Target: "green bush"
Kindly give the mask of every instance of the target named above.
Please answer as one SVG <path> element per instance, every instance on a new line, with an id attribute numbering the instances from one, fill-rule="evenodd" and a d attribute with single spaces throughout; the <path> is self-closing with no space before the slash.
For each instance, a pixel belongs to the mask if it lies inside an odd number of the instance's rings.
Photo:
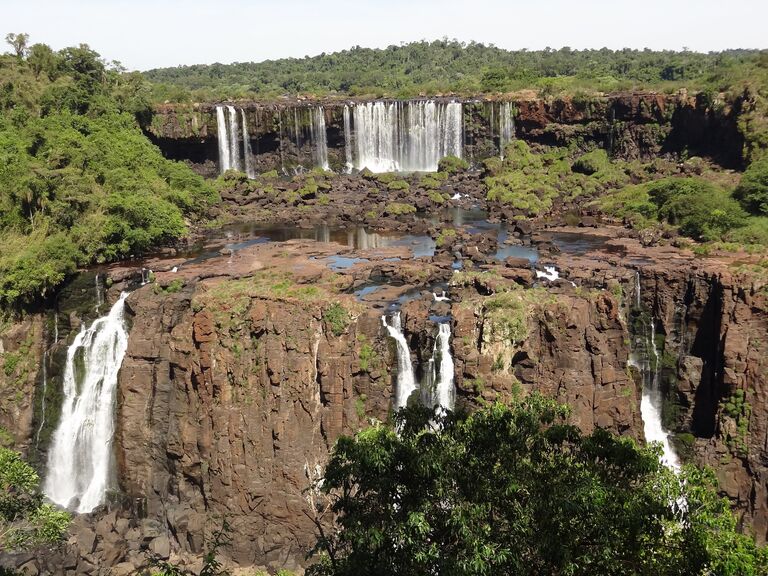
<path id="1" fill-rule="evenodd" d="M 5 91 L 0 103 L 0 307 L 17 307 L 30 304 L 47 295 L 79 267 L 135 255 L 186 235 L 188 221 L 201 216 L 218 197 L 212 186 L 181 163 L 166 160 L 139 128 L 135 114 L 143 114 L 140 77 L 107 71 L 96 53 L 84 46 L 55 52 L 37 44 L 28 61 L 0 56 L 0 83 Z M 37 68 L 49 66 L 35 59 L 45 52 L 47 60 L 56 62 L 48 74 L 40 74 Z"/>
<path id="2" fill-rule="evenodd" d="M 417 212 L 415 206 L 407 204 L 401 203 L 393 202 L 386 204 L 384 209 L 385 213 L 394 216 L 410 214 Z"/>
<path id="3" fill-rule="evenodd" d="M 572 167 L 573 171 L 590 176 L 600 171 L 604 171 L 610 168 L 610 159 L 609 159 L 606 151 L 602 149 L 598 149 L 580 156 L 574 163 Z"/>
<path id="4" fill-rule="evenodd" d="M 681 233 L 698 240 L 719 240 L 730 230 L 745 225 L 747 216 L 733 197 L 724 190 L 709 182 L 693 178 L 667 178 L 648 185 L 649 198 L 658 206 L 659 217 L 674 225 L 679 226 Z"/>
<path id="5" fill-rule="evenodd" d="M 727 241 L 734 242 L 741 244 L 756 244 L 768 246 L 768 216 L 754 216 L 747 219 L 744 226 L 732 230 L 727 233 L 725 238 Z"/>
<path id="6" fill-rule="evenodd" d="M 435 204 L 444 204 L 446 200 L 444 196 L 438 191 L 430 191 L 428 194 L 428 199 Z"/>
<path id="7" fill-rule="evenodd" d="M 741 204 L 745 209 L 754 214 L 768 215 L 768 156 L 753 162 L 744 173 L 738 186 L 734 192 L 734 196 Z"/>
<path id="8" fill-rule="evenodd" d="M 450 174 L 465 171 L 469 169 L 469 163 L 464 159 L 454 156 L 448 156 L 441 159 L 438 164 L 438 172 Z"/>
<path id="9" fill-rule="evenodd" d="M 323 312 L 323 319 L 328 325 L 335 336 L 339 336 L 344 333 L 344 332 L 351 321 L 348 311 L 339 303 L 335 302 Z"/>
<path id="10" fill-rule="evenodd" d="M 402 180 L 396 180 L 389 182 L 387 186 L 388 190 L 395 191 L 409 190 L 410 186 L 407 181 L 400 179 Z"/>

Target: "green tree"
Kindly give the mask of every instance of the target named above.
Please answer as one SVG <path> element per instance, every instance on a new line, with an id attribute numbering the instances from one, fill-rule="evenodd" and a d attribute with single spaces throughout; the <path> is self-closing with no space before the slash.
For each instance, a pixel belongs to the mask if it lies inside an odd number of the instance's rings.
<path id="1" fill-rule="evenodd" d="M 39 478 L 36 472 L 22 459 L 20 454 L 12 450 L 0 447 L 0 551 L 7 552 L 23 550 L 40 545 L 52 545 L 62 540 L 69 526 L 70 518 L 68 514 L 43 501 L 43 495 L 38 491 Z"/>
<path id="2" fill-rule="evenodd" d="M 26 51 L 29 38 L 29 35 L 25 33 L 8 33 L 5 38 L 7 43 L 12 47 L 17 57 L 22 58 L 26 55 Z"/>
<path id="3" fill-rule="evenodd" d="M 709 182 L 694 178 L 667 178 L 651 184 L 648 188 L 649 197 L 658 207 L 658 216 L 679 227 L 681 232 L 686 235 L 698 240 L 719 240 L 730 230 L 745 225 L 747 215 L 730 193 Z"/>
<path id="4" fill-rule="evenodd" d="M 458 576 L 499 574 L 597 576 L 708 574 L 758 576 L 768 568 L 765 550 L 757 548 L 753 540 L 736 532 L 733 518 L 724 502 L 714 494 L 711 475 L 688 470 L 681 479 L 659 462 L 660 446 L 638 447 L 632 439 L 617 437 L 601 429 L 587 436 L 567 422 L 568 409 L 535 394 L 510 407 L 495 403 L 469 415 L 441 415 L 416 407 L 398 413 L 399 435 L 382 424 L 337 441 L 323 479 L 322 490 L 329 498 L 339 529 L 319 539 L 322 560 L 310 569 L 311 574 L 340 576 L 449 574 Z"/>
<path id="5" fill-rule="evenodd" d="M 743 175 L 739 184 L 734 193 L 734 197 L 740 202 L 745 209 L 755 214 L 768 215 L 768 156 L 751 163 Z"/>

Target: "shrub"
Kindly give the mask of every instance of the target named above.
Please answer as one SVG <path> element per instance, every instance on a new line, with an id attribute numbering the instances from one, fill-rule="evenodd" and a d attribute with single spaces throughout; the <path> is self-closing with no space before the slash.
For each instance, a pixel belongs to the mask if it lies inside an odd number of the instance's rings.
<path id="1" fill-rule="evenodd" d="M 445 201 L 445 197 L 438 191 L 430 191 L 427 197 L 431 200 L 430 201 L 436 204 L 443 204 Z"/>
<path id="2" fill-rule="evenodd" d="M 734 193 L 734 197 L 738 200 L 745 209 L 754 214 L 768 215 L 768 156 L 752 163 L 744 173 L 739 184 Z"/>
<path id="3" fill-rule="evenodd" d="M 574 162 L 572 167 L 573 171 L 590 176 L 602 170 L 607 170 L 610 166 L 610 159 L 609 159 L 606 151 L 602 149 L 598 149 L 585 154 L 580 157 Z"/>
<path id="4" fill-rule="evenodd" d="M 400 179 L 402 180 L 396 180 L 389 182 L 387 186 L 388 190 L 394 191 L 409 190 L 410 186 L 407 181 Z"/>
<path id="5" fill-rule="evenodd" d="M 323 319 L 329 327 L 335 336 L 339 336 L 344 333 L 351 320 L 347 311 L 340 303 L 335 302 L 323 312 Z"/>
<path id="6" fill-rule="evenodd" d="M 464 159 L 454 156 L 446 156 L 439 161 L 438 166 L 438 172 L 450 174 L 468 170 L 469 168 L 469 163 Z"/>
<path id="7" fill-rule="evenodd" d="M 668 178 L 651 184 L 648 188 L 650 198 L 659 208 L 659 217 L 680 228 L 681 233 L 698 240 L 719 240 L 730 230 L 746 224 L 746 214 L 739 205 L 726 191 L 706 181 L 693 178 Z"/>
<path id="8" fill-rule="evenodd" d="M 386 205 L 384 211 L 388 214 L 392 216 L 411 214 L 417 212 L 415 206 L 407 204 L 401 203 L 393 202 Z"/>

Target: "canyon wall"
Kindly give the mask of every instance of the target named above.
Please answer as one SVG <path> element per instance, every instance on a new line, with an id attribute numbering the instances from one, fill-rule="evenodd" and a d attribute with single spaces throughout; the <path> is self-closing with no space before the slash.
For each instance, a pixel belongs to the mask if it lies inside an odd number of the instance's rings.
<path id="1" fill-rule="evenodd" d="M 292 289 L 275 279 L 265 291 L 263 273 L 242 278 L 189 281 L 178 293 L 147 285 L 133 292 L 126 303 L 131 337 L 120 375 L 116 415 L 117 488 L 102 509 L 75 519 L 69 544 L 55 554 L 14 556 L 12 563 L 34 573 L 71 574 L 129 574 L 146 562 L 148 552 L 194 565 L 213 531 L 226 519 L 234 539 L 223 555 L 238 566 L 299 569 L 319 529 L 331 519 L 319 511 L 312 487 L 336 438 L 364 427 L 370 418 L 388 420 L 396 375 L 395 350 L 381 323 L 382 310 L 328 290 L 336 275 L 306 279 Z M 642 439 L 639 380 L 628 367 L 634 320 L 640 315 L 654 319 L 666 394 L 665 417 L 683 456 L 715 467 L 723 491 L 761 542 L 768 536 L 768 424 L 765 358 L 768 351 L 765 287 L 714 264 L 691 270 L 665 263 L 643 266 L 638 277 L 632 267 L 583 269 L 572 277 L 581 287 L 560 281 L 549 287 L 521 288 L 531 282 L 530 269 L 509 264 L 489 273 L 453 275 L 450 302 L 435 302 L 429 293 L 402 304 L 403 328 L 416 365 L 423 368 L 433 350 L 437 329 L 434 318 L 451 316 L 458 406 L 467 406 L 537 390 L 572 405 L 574 422 L 587 432 L 597 426 Z M 17 449 L 32 455 L 41 415 L 39 404 L 5 395 L 0 413 Z M 27 344 L 30 350 L 42 349 L 44 317 L 35 316 L 3 329 L 3 361 Z M 24 373 L 25 398 L 39 398 L 40 377 L 31 363 L 29 370 L 0 375 L 4 390 Z M 333 300 L 350 310 L 349 322 L 340 327 L 325 313 Z M 61 303 L 73 329 L 93 306 Z M 116 285 L 105 300 L 115 300 L 122 285 Z"/>
<path id="2" fill-rule="evenodd" d="M 507 135 L 512 128 L 504 119 L 506 110 L 510 110 L 514 118 L 513 136 L 532 143 L 563 146 L 575 143 L 584 150 L 596 146 L 607 149 L 613 156 L 625 159 L 649 159 L 667 154 L 710 157 L 727 167 L 742 167 L 744 139 L 737 122 L 744 103 L 739 100 L 732 105 L 713 103 L 703 96 L 671 95 L 652 93 L 621 93 L 602 97 L 542 98 L 530 95 L 504 100 L 471 99 L 462 101 L 463 156 L 474 165 L 488 157 L 500 154 Z M 254 171 L 265 172 L 274 169 L 289 173 L 300 167 L 311 168 L 317 165 L 315 142 L 320 136 L 313 132 L 313 120 L 317 112 L 324 116 L 328 166 L 338 172 L 346 170 L 348 160 L 345 148 L 351 133 L 345 129 L 345 108 L 359 103 L 329 100 L 316 102 L 237 102 L 229 104 L 245 116 Z M 214 177 L 219 171 L 218 130 L 216 104 L 204 103 L 191 105 L 169 104 L 156 106 L 151 121 L 144 130 L 169 158 L 188 161 L 202 174 Z M 435 99 L 437 103 L 453 101 L 448 99 Z"/>

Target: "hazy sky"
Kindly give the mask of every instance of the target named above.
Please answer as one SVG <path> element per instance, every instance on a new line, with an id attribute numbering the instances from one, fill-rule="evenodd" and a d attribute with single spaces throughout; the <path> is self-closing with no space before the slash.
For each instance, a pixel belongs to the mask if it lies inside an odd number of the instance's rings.
<path id="1" fill-rule="evenodd" d="M 355 45 L 374 48 L 421 39 L 451 38 L 488 43 L 510 49 L 570 46 L 574 48 L 633 48 L 713 50 L 728 48 L 768 48 L 768 0 L 524 0 L 390 0 L 382 2 L 339 0 L 0 0 L 0 32 L 28 32 L 32 42 L 44 42 L 56 49 L 85 42 L 107 59 L 120 61 L 131 70 L 182 64 L 246 61 L 305 56 L 345 49 Z"/>

